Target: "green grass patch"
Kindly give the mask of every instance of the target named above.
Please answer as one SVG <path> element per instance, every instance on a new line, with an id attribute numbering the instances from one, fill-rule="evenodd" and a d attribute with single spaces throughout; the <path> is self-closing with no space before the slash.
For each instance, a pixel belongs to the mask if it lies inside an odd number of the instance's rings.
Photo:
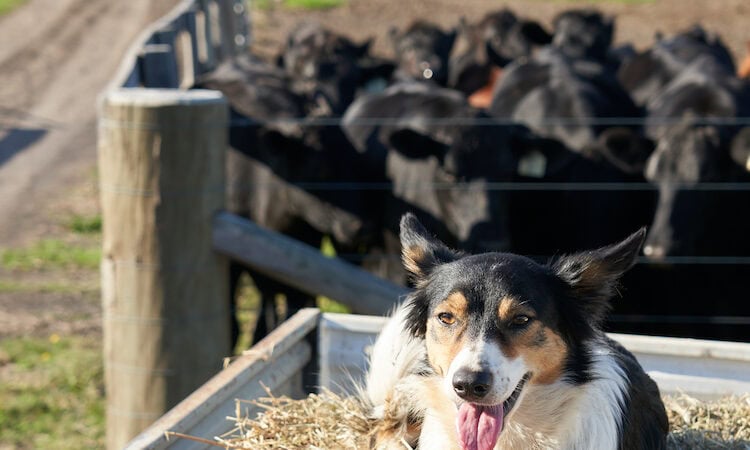
<path id="1" fill-rule="evenodd" d="M 36 243 L 27 248 L 17 249 L 10 249 L 0 252 L 0 263 L 4 268 L 27 270 L 36 269 L 59 268 L 96 268 L 99 264 L 101 253 L 99 248 L 90 248 L 69 244 L 60 240 L 48 239 Z"/>
<path id="2" fill-rule="evenodd" d="M 245 272 L 241 277 L 238 283 L 236 298 L 236 314 L 240 329 L 240 333 L 235 344 L 234 355 L 240 354 L 252 345 L 252 340 L 255 329 L 260 303 L 260 294 L 249 275 Z"/>
<path id="3" fill-rule="evenodd" d="M 74 215 L 66 224 L 68 229 L 73 232 L 79 234 L 96 234 L 101 232 L 102 228 L 102 220 L 101 215 L 90 216 L 90 217 L 78 215 Z"/>
<path id="4" fill-rule="evenodd" d="M 276 7 L 281 7 L 291 9 L 316 10 L 322 10 L 329 9 L 341 6 L 345 3 L 345 0 L 253 0 L 251 4 L 253 8 L 264 11 L 270 10 Z"/>
<path id="5" fill-rule="evenodd" d="M 298 9 L 315 10 L 328 9 L 338 7 L 344 4 L 344 0 L 285 0 L 284 4 L 286 7 Z"/>
<path id="6" fill-rule="evenodd" d="M 25 3 L 26 0 L 0 0 L 0 15 L 5 14 Z"/>
<path id="7" fill-rule="evenodd" d="M 346 313 L 350 313 L 351 311 L 349 307 L 324 296 L 317 296 L 316 301 L 317 307 L 323 312 Z M 324 236 L 321 242 L 321 253 L 327 257 L 333 258 L 338 256 L 332 241 L 328 236 Z"/>
<path id="8" fill-rule="evenodd" d="M 103 448 L 105 428 L 104 423 L 104 393 L 101 348 L 98 339 L 75 337 L 62 337 L 53 334 L 48 339 L 30 338 L 3 339 L 0 343 L 0 364 L 5 369 L 0 372 L 0 442 L 13 448 L 53 448 L 58 449 Z"/>

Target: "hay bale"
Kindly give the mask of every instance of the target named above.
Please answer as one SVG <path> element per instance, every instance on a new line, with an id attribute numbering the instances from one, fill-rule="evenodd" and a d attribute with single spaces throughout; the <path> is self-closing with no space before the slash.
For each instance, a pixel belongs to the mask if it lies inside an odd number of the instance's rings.
<path id="1" fill-rule="evenodd" d="M 366 408 L 362 401 L 354 397 L 342 397 L 327 390 L 319 394 L 310 394 L 307 398 L 300 400 L 270 396 L 248 402 L 264 409 L 255 419 L 240 417 L 238 405 L 238 417 L 232 418 L 237 426 L 228 435 L 216 438 L 217 446 L 240 449 L 325 449 L 336 448 L 369 449 L 372 432 L 377 426 L 377 422 L 367 417 Z M 668 449 L 750 449 L 750 395 L 723 398 L 715 401 L 705 402 L 686 395 L 663 397 L 670 423 Z"/>
<path id="2" fill-rule="evenodd" d="M 234 418 L 236 426 L 233 431 L 222 437 L 216 438 L 219 443 L 229 448 L 266 450 L 277 449 L 325 449 L 338 448 L 369 449 L 370 433 L 375 424 L 366 415 L 366 408 L 360 399 L 351 396 L 343 397 L 325 389 L 321 394 L 311 394 L 303 400 L 293 400 L 286 397 L 277 397 L 271 396 L 248 402 L 265 410 L 254 419 L 243 417 Z"/>

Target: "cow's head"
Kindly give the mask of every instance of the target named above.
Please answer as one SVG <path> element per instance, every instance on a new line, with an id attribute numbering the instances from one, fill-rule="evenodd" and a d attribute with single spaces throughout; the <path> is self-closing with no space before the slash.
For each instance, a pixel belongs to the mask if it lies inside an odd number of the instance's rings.
<path id="1" fill-rule="evenodd" d="M 315 23 L 304 23 L 291 32 L 279 58 L 279 63 L 289 75 L 295 79 L 298 90 L 313 96 L 318 104 L 324 104 L 323 109 L 326 114 L 340 114 L 353 99 L 358 85 L 362 83 L 363 72 L 359 62 L 367 56 L 371 42 L 367 41 L 361 44 L 356 44 L 345 37 L 337 34 Z"/>
<path id="2" fill-rule="evenodd" d="M 390 35 L 397 61 L 396 77 L 401 79 L 430 80 L 442 85 L 446 83 L 448 75 L 448 60 L 456 35 L 454 31 L 445 32 L 436 25 L 423 21 L 417 21 L 404 30 L 400 32 L 395 28 L 391 30 Z"/>
<path id="3" fill-rule="evenodd" d="M 571 10 L 559 14 L 554 20 L 553 45 L 561 50 L 566 55 L 573 58 L 590 58 L 601 61 L 605 59 L 607 51 L 611 45 L 614 29 L 614 23 L 612 18 L 606 17 L 594 10 Z"/>
<path id="4" fill-rule="evenodd" d="M 723 181 L 727 166 L 726 155 L 722 152 L 720 132 L 714 126 L 692 127 L 688 125 L 681 125 L 670 129 L 658 141 L 657 147 L 647 161 L 644 175 L 648 180 L 658 186 L 659 196 L 656 212 L 644 248 L 645 257 L 658 261 L 668 256 L 695 256 L 701 252 L 701 244 L 705 239 L 706 225 L 715 211 L 710 192 L 694 189 L 699 183 Z"/>

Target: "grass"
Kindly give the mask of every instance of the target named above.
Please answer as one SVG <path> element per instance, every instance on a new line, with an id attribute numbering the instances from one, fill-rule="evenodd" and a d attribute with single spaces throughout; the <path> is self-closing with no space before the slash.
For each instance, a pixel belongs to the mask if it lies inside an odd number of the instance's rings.
<path id="1" fill-rule="evenodd" d="M 284 5 L 290 8 L 311 10 L 315 10 L 328 9 L 338 7 L 344 4 L 344 0 L 285 0 Z"/>
<path id="2" fill-rule="evenodd" d="M 102 448 L 104 441 L 104 415 L 103 374 L 100 342 L 97 338 L 63 337 L 53 334 L 46 339 L 38 338 L 11 338 L 0 341 L 0 414 L 0 438 L 3 448 L 53 448 L 62 450 L 86 448 Z"/>
<path id="3" fill-rule="evenodd" d="M 27 0 L 0 0 L 0 15 L 6 14 L 23 4 Z"/>
<path id="4" fill-rule="evenodd" d="M 17 249 L 10 249 L 0 252 L 0 263 L 4 268 L 25 270 L 59 268 L 76 268 L 93 269 L 99 266 L 101 251 L 99 247 L 93 248 L 70 244 L 58 239 L 46 239 L 33 244 L 29 247 Z"/>
<path id="5" fill-rule="evenodd" d="M 329 9 L 341 6 L 345 3 L 345 0 L 253 0 L 251 4 L 255 8 L 264 11 L 271 10 L 278 6 L 290 9 L 317 10 L 322 10 Z"/>
<path id="6" fill-rule="evenodd" d="M 102 229 L 102 220 L 101 215 L 90 216 L 90 217 L 78 215 L 74 215 L 67 221 L 67 228 L 74 233 L 87 235 L 100 233 Z"/>
<path id="7" fill-rule="evenodd" d="M 345 313 L 350 313 L 351 309 L 345 305 L 323 296 L 318 296 L 316 299 L 317 306 L 324 312 Z M 321 248 L 321 253 L 327 257 L 334 258 L 337 254 L 335 248 L 331 240 L 327 235 L 322 240 L 320 250 Z"/>

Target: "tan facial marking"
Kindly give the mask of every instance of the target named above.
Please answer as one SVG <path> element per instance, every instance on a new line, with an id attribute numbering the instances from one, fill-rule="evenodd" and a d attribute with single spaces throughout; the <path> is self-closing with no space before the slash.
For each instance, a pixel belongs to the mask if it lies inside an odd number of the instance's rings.
<path id="1" fill-rule="evenodd" d="M 465 334 L 464 332 L 467 322 L 468 301 L 463 294 L 457 292 L 450 295 L 435 307 L 432 315 L 428 319 L 425 340 L 429 362 L 440 375 L 444 375 L 456 355 L 464 345 Z M 443 325 L 436 317 L 440 313 L 451 313 L 456 321 L 450 326 Z"/>
<path id="2" fill-rule="evenodd" d="M 568 350 L 561 336 L 542 324 L 542 323 L 536 320 L 533 330 L 529 330 L 528 337 L 525 341 L 520 343 L 519 350 L 522 354 L 528 366 L 532 368 L 534 375 L 530 381 L 537 384 L 549 384 L 560 379 L 568 353 Z"/>
<path id="3" fill-rule="evenodd" d="M 527 364 L 534 374 L 530 382 L 540 384 L 549 384 L 560 378 L 568 352 L 567 348 L 561 336 L 548 327 L 541 320 L 532 320 L 527 327 L 516 332 L 510 331 L 508 340 L 503 346 L 503 353 L 510 358 L 523 357 Z M 534 311 L 527 307 L 517 300 L 511 297 L 505 297 L 500 302 L 498 309 L 498 315 L 501 323 L 507 323 L 519 315 L 534 316 Z"/>

